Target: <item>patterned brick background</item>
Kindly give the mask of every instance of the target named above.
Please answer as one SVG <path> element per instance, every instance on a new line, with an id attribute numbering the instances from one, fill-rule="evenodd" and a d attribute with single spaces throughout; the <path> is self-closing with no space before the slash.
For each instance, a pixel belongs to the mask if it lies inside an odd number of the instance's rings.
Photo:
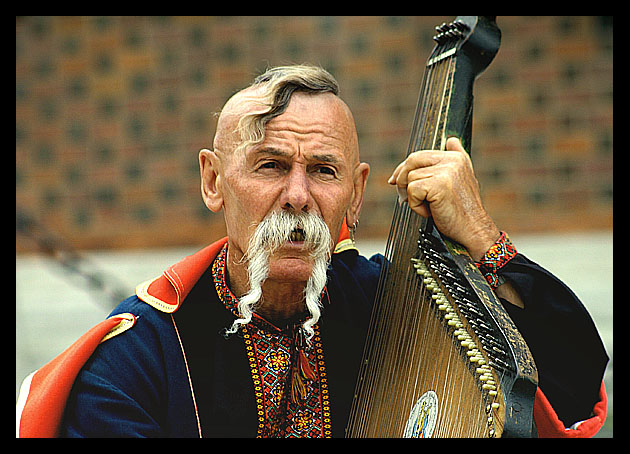
<path id="1" fill-rule="evenodd" d="M 221 108 L 226 99 L 269 65 L 309 62 L 327 67 L 340 81 L 342 95 L 355 114 L 363 160 L 371 163 L 372 171 L 358 235 L 362 237 L 383 236 L 388 231 L 394 197 L 385 180 L 405 152 L 424 64 L 433 46 L 433 27 L 454 17 L 17 17 L 16 22 L 16 209 L 77 248 L 120 248 L 204 244 L 223 235 L 222 215 L 210 213 L 201 202 L 197 151 L 211 145 L 215 127 L 213 113 Z M 473 158 L 487 208 L 501 229 L 511 232 L 525 232 L 612 229 L 613 185 L 613 78 L 612 19 L 608 17 L 498 17 L 504 38 L 497 58 L 477 82 L 473 138 Z M 17 251 L 33 250 L 35 243 L 17 235 Z"/>

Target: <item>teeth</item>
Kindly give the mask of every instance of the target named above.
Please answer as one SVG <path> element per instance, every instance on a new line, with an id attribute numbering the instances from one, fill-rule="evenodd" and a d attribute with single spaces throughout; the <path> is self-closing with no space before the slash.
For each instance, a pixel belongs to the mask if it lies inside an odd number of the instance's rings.
<path id="1" fill-rule="evenodd" d="M 304 241 L 304 233 L 301 231 L 292 231 L 289 238 L 290 241 Z"/>

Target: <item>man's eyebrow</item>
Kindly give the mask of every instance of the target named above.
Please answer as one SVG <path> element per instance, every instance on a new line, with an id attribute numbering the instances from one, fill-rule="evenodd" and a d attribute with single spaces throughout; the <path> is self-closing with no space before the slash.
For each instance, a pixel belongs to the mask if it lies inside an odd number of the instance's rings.
<path id="1" fill-rule="evenodd" d="M 291 155 L 285 151 L 280 150 L 275 148 L 269 148 L 265 147 L 254 151 L 254 154 L 258 155 L 262 155 L 263 154 L 276 156 L 287 157 Z"/>
<path id="2" fill-rule="evenodd" d="M 312 159 L 319 161 L 328 163 L 335 164 L 340 162 L 340 160 L 336 155 L 332 154 L 314 154 Z"/>
<path id="3" fill-rule="evenodd" d="M 289 157 L 292 155 L 285 151 L 279 149 L 273 148 L 269 148 L 265 147 L 254 151 L 254 154 L 259 155 L 269 155 L 281 157 Z M 312 155 L 311 159 L 317 161 L 335 164 L 340 162 L 339 157 L 334 154 L 326 153 L 316 153 Z"/>

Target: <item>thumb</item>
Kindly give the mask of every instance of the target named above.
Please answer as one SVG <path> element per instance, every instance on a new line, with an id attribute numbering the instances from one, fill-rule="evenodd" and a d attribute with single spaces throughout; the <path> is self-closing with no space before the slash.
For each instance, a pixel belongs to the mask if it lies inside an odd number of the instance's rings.
<path id="1" fill-rule="evenodd" d="M 446 150 L 451 151 L 460 151 L 465 152 L 465 150 L 459 138 L 453 136 L 448 138 L 446 144 Z"/>

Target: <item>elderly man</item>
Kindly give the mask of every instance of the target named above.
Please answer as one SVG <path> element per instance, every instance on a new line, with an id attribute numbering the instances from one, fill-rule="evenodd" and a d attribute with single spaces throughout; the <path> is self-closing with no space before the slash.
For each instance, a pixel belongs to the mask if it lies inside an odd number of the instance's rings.
<path id="1" fill-rule="evenodd" d="M 331 75 L 317 67 L 294 66 L 271 69 L 229 100 L 219 116 L 213 149 L 199 152 L 202 197 L 209 210 L 224 213 L 228 236 L 166 270 L 163 275 L 142 285 L 112 313 L 112 322 L 90 337 L 92 345 L 73 368 L 81 372 L 63 380 L 68 392 L 57 406 L 61 421 L 50 434 L 74 437 L 146 436 L 151 437 L 321 437 L 344 436 L 382 260 L 380 254 L 368 260 L 358 254 L 351 239 L 360 214 L 370 166 L 361 162 L 353 115 L 338 95 L 337 83 Z M 607 357 L 591 319 L 571 291 L 551 275 L 509 247 L 510 254 L 499 267 L 504 283 L 495 289 L 528 342 L 539 368 L 541 393 L 537 397 L 535 416 L 539 434 L 546 436 L 589 436 L 602 425 L 605 394 L 600 388 Z M 432 217 L 441 232 L 465 246 L 474 260 L 483 261 L 494 244 L 511 245 L 506 235 L 499 231 L 483 208 L 470 160 L 457 139 L 449 139 L 446 151 L 420 151 L 412 154 L 394 170 L 389 182 L 419 215 Z M 31 379 L 36 392 L 43 380 L 36 375 Z M 34 413 L 27 400 L 25 410 Z"/>

